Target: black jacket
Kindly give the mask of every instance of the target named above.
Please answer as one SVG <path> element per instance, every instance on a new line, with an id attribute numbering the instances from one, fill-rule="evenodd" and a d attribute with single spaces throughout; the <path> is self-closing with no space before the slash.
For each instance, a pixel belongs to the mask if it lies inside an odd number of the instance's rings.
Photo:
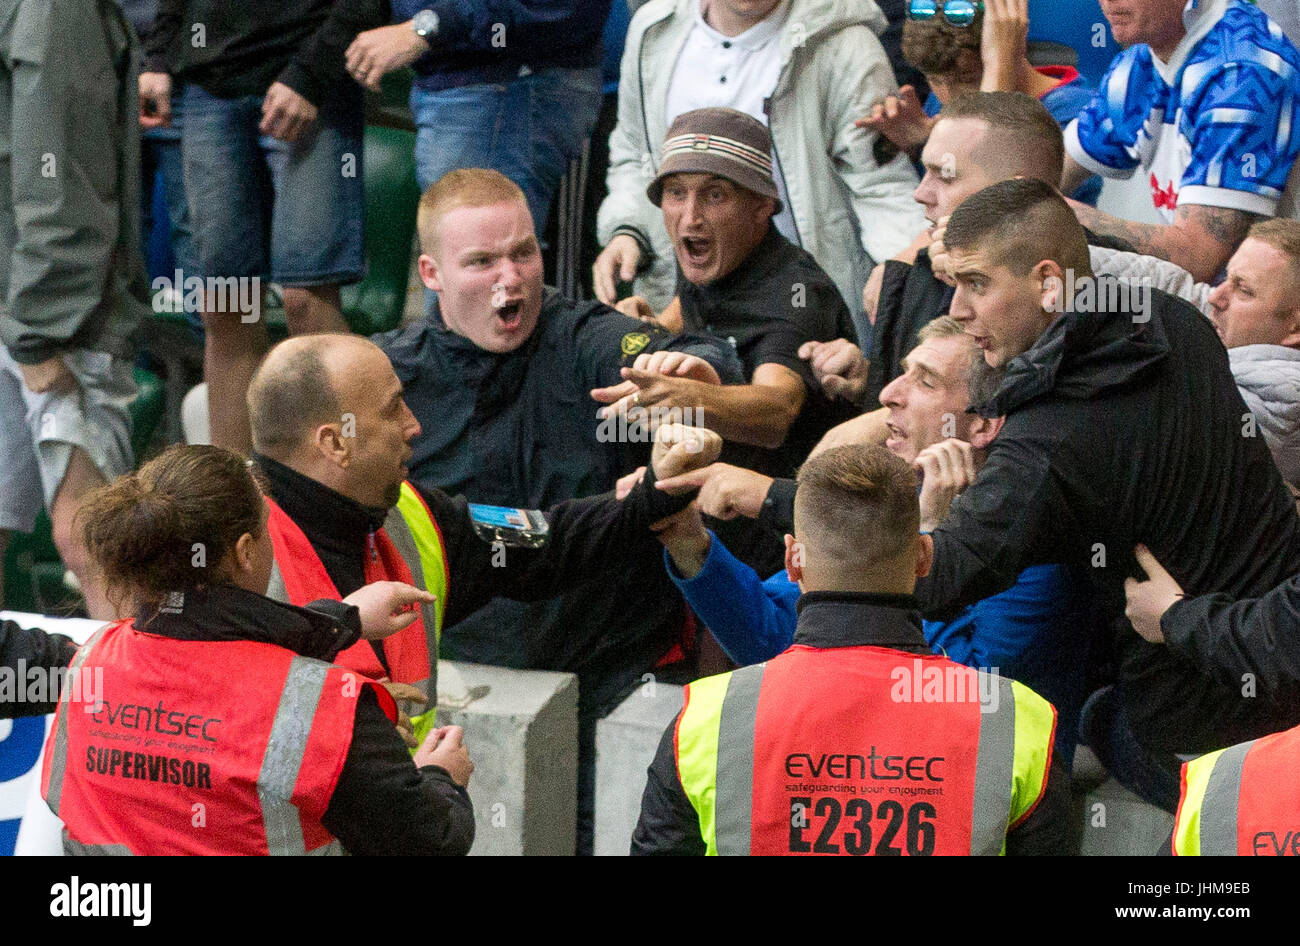
<path id="1" fill-rule="evenodd" d="M 352 741 L 334 792 L 321 821 L 350 854 L 466 855 L 474 839 L 473 809 L 468 794 L 439 766 L 415 767 L 407 749 L 370 689 L 364 687 L 357 704 Z M 152 633 L 179 640 L 235 641 L 250 640 L 285 647 L 303 656 L 329 661 L 361 636 L 357 609 L 339 602 L 319 601 L 299 609 L 229 585 L 188 592 L 179 613 L 170 610 L 138 614 L 135 623 Z"/>
<path id="2" fill-rule="evenodd" d="M 599 420 L 590 389 L 620 383 L 620 367 L 631 366 L 639 354 L 668 350 L 695 354 L 712 363 L 725 383 L 741 383 L 741 365 L 727 344 L 707 337 L 672 334 L 593 302 L 572 302 L 548 288 L 535 332 L 518 349 L 507 353 L 487 352 L 445 327 L 436 304 L 421 322 L 373 338 L 389 357 L 423 432 L 412 444 L 411 480 L 463 495 L 475 503 L 541 508 L 611 490 L 619 476 L 648 461 L 649 445 L 644 438 L 632 442 L 627 427 Z M 551 595 L 513 592 L 519 583 L 482 563 L 483 581 L 461 582 L 514 600 L 497 600 L 479 610 L 486 598 L 445 618 L 444 656 L 473 662 L 580 673 L 580 702 L 584 716 L 608 708 L 670 649 L 679 636 L 686 610 L 663 569 L 660 546 L 642 530 L 637 540 L 623 542 L 582 580 L 574 569 L 563 584 L 552 582 Z"/>
<path id="3" fill-rule="evenodd" d="M 868 361 L 868 377 L 863 403 L 867 410 L 875 409 L 885 385 L 900 375 L 900 361 L 917 345 L 917 334 L 922 327 L 948 311 L 954 289 L 933 276 L 927 249 L 921 249 L 912 265 L 891 259 L 884 261 L 883 277 L 873 327 L 865 354 Z"/>
<path id="4" fill-rule="evenodd" d="M 10 620 L 1 620 L 0 625 L 0 673 L 11 674 L 14 681 L 24 679 L 28 670 L 53 671 L 68 665 L 77 649 L 76 643 L 64 635 L 48 633 L 42 630 L 25 628 Z M 0 719 L 44 715 L 54 712 L 58 699 L 58 692 L 53 693 L 51 699 L 43 702 L 18 701 L 16 687 L 13 699 L 0 698 Z"/>
<path id="5" fill-rule="evenodd" d="M 978 477 L 934 534 L 935 564 L 915 592 L 927 617 L 944 620 L 960 607 L 1006 589 L 1028 565 L 1062 562 L 1093 583 L 1104 615 L 1123 619 L 1123 580 L 1140 574 L 1131 550 L 1144 542 L 1190 595 L 1223 592 L 1236 598 L 1262 595 L 1300 570 L 1300 519 L 1262 437 L 1244 435 L 1247 411 L 1230 373 L 1226 352 L 1207 319 L 1186 303 L 1153 289 L 1148 321 L 1139 313 L 1067 313 L 1057 319 L 1024 355 L 1011 360 L 997 393 L 978 413 L 1007 418 Z M 1173 649 L 1147 644 L 1126 626 L 1119 635 L 1120 689 L 1135 733 L 1148 750 L 1200 753 L 1300 723 L 1300 690 L 1293 686 L 1256 698 Z"/>
<path id="6" fill-rule="evenodd" d="M 167 72 L 186 82 L 193 82 L 218 97 L 261 96 L 278 80 L 318 107 L 335 104 L 357 109 L 358 116 L 362 98 L 361 87 L 346 73 L 343 53 L 359 32 L 388 24 L 391 12 L 387 0 L 282 0 L 275 2 L 231 2 L 227 0 L 159 0 L 152 30 L 143 38 L 146 51 L 145 71 Z"/>
<path id="7" fill-rule="evenodd" d="M 877 646 L 914 654 L 932 654 L 923 636 L 914 598 L 898 595 L 808 592 L 798 602 L 799 617 L 793 644 L 829 650 L 840 647 Z M 674 747 L 678 717 L 666 730 L 649 770 L 640 817 L 632 838 L 632 855 L 703 855 L 706 849 L 697 813 L 685 793 L 678 775 Z M 1070 801 L 1069 778 L 1060 765 L 1052 764 L 1042 798 L 1029 816 L 1007 833 L 1007 855 L 1054 854 L 1068 853 L 1070 842 Z"/>
<path id="8" fill-rule="evenodd" d="M 620 599 L 619 585 L 629 582 L 625 564 L 639 556 L 653 561 L 662 574 L 660 545 L 649 528 L 650 524 L 685 507 L 691 496 L 672 496 L 654 487 L 654 470 L 648 468 L 645 481 L 620 502 L 610 494 L 560 503 L 545 512 L 550 528 L 548 544 L 539 549 L 507 548 L 502 555 L 476 533 L 464 496 L 452 497 L 437 489 L 416 486 L 431 511 L 441 533 L 446 551 L 449 586 L 444 608 L 443 650 L 451 649 L 458 624 L 498 595 L 521 601 L 543 600 L 571 587 L 597 585 L 616 601 Z M 342 597 L 364 585 L 364 558 L 369 534 L 382 525 L 388 510 L 366 507 L 271 459 L 258 456 L 274 500 L 304 532 Z M 552 667 L 579 674 L 594 689 L 598 681 L 634 679 L 671 645 L 671 635 L 630 620 L 620 626 L 570 625 L 553 629 L 524 628 L 530 650 L 545 656 Z"/>
<path id="9" fill-rule="evenodd" d="M 1247 680 L 1253 680 L 1260 699 L 1277 699 L 1300 686 L 1300 574 L 1259 598 L 1234 601 L 1227 595 L 1219 594 L 1183 599 L 1175 603 L 1163 616 L 1161 624 L 1168 646 L 1213 674 L 1227 687 L 1241 688 Z"/>

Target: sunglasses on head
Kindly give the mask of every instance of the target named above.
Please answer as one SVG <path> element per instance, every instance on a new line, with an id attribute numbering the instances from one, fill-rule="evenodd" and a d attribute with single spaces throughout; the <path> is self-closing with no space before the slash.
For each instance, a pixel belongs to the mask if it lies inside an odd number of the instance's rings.
<path id="1" fill-rule="evenodd" d="M 909 19 L 925 22 L 934 20 L 940 13 L 948 24 L 955 27 L 966 27 L 972 24 L 977 13 L 984 10 L 984 3 L 976 0 L 926 0 L 909 0 L 907 15 Z"/>

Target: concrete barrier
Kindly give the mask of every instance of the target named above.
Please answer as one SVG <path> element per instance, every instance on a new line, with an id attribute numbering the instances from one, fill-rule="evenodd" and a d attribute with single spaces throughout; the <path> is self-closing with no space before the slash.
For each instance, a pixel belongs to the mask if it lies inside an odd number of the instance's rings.
<path id="1" fill-rule="evenodd" d="M 627 854 L 640 809 L 640 805 L 646 781 L 646 771 L 654 756 L 665 729 L 682 707 L 684 687 L 647 681 L 597 725 L 596 746 L 596 797 L 594 854 L 605 856 L 622 856 Z"/>
<path id="2" fill-rule="evenodd" d="M 1173 826 L 1173 815 L 1145 801 L 1122 785 L 1107 772 L 1088 747 L 1078 746 L 1073 773 L 1074 802 L 1079 829 L 1078 850 L 1070 852 L 1093 856 L 1150 856 L 1161 852 L 1168 853 L 1167 845 Z"/>
<path id="3" fill-rule="evenodd" d="M 475 808 L 476 836 L 472 855 L 572 855 L 576 829 L 577 677 L 566 673 L 518 670 L 442 660 L 438 668 L 439 725 L 462 725 L 475 770 L 468 789 Z"/>

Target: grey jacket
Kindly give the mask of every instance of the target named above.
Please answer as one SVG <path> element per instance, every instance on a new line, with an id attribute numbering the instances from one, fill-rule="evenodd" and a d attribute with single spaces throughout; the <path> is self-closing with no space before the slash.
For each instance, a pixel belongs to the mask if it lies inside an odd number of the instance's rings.
<path id="1" fill-rule="evenodd" d="M 877 135 L 854 127 L 854 121 L 868 113 L 875 102 L 898 90 L 892 69 L 877 37 L 888 23 L 876 4 L 867 0 L 790 0 L 789 16 L 780 38 L 781 70 L 769 104 L 769 123 L 778 165 L 783 175 L 800 243 L 832 278 L 853 314 L 860 311 L 863 287 L 872 264 L 902 251 L 925 227 L 922 209 L 911 197 L 918 181 L 911 165 L 903 155 L 879 165 L 872 154 Z M 644 191 L 656 172 L 666 129 L 665 106 L 673 68 L 693 25 L 698 0 L 652 0 L 636 11 L 628 30 L 620 74 L 618 122 L 610 140 L 609 192 L 598 211 L 597 234 L 603 247 L 619 228 L 632 232 L 654 253 L 650 268 L 634 287 L 658 310 L 674 295 L 676 268 L 674 253 L 659 210 L 650 203 Z"/>
<path id="2" fill-rule="evenodd" d="M 0 0 L 0 104 L 7 120 L 0 121 L 0 339 L 19 364 L 36 364 L 72 348 L 89 348 L 122 356 L 131 354 L 130 335 L 147 308 L 148 286 L 140 250 L 139 215 L 138 42 L 114 0 Z"/>
<path id="3" fill-rule="evenodd" d="M 1278 345 L 1256 344 L 1233 348 L 1228 351 L 1230 366 L 1239 391 L 1265 440 L 1286 482 L 1300 488 L 1300 350 Z"/>

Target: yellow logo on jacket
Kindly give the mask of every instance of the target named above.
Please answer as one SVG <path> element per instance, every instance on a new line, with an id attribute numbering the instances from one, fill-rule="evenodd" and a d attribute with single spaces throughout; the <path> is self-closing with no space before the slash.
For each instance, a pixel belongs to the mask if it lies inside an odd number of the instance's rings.
<path id="1" fill-rule="evenodd" d="M 634 356 L 643 350 L 650 342 L 650 335 L 640 332 L 626 333 L 622 338 L 620 346 L 622 355 L 628 357 Z"/>

